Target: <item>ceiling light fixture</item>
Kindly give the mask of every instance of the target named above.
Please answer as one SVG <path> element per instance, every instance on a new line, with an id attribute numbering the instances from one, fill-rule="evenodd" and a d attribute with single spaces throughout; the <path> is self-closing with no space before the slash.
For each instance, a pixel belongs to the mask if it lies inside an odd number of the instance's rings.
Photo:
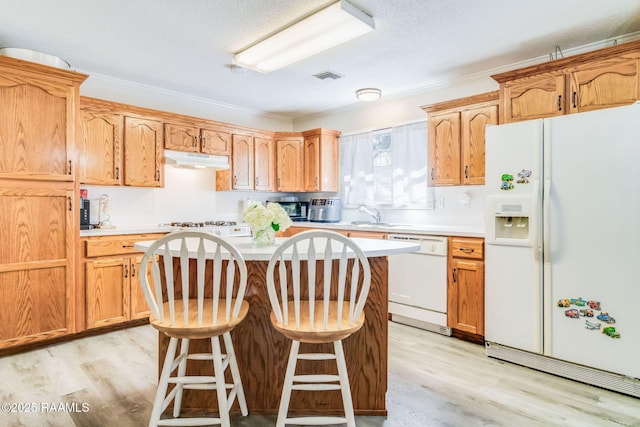
<path id="1" fill-rule="evenodd" d="M 361 101 L 374 101 L 380 98 L 381 96 L 381 90 L 376 88 L 363 88 L 356 91 L 356 97 Z"/>
<path id="2" fill-rule="evenodd" d="M 366 33 L 374 30 L 375 26 L 374 19 L 345 0 L 340 0 L 299 21 L 237 53 L 233 57 L 233 63 L 248 68 L 264 73 L 276 70 L 290 64 L 318 53 Z"/>

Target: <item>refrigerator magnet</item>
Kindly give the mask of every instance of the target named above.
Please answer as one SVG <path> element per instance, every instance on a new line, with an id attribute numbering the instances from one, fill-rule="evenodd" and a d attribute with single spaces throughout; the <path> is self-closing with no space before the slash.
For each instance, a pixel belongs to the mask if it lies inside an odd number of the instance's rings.
<path id="1" fill-rule="evenodd" d="M 528 184 L 529 182 L 528 178 L 531 176 L 532 172 L 529 170 L 523 169 L 522 171 L 518 173 L 519 180 L 518 178 L 517 183 L 522 184 Z"/>
<path id="2" fill-rule="evenodd" d="M 505 174 L 502 174 L 501 179 L 502 183 L 501 188 L 501 190 L 511 190 L 514 188 L 513 181 L 514 177 L 510 174 Z"/>

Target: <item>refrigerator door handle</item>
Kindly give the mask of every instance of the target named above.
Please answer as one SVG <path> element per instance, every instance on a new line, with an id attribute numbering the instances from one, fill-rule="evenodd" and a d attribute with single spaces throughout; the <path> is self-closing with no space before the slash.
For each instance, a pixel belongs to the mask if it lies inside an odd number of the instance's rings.
<path id="1" fill-rule="evenodd" d="M 537 212 L 542 201 L 540 193 L 540 180 L 536 178 L 533 181 L 533 189 L 534 205 L 532 214 L 532 218 L 534 222 L 535 226 L 531 231 L 533 232 L 532 246 L 533 252 L 533 256 L 536 261 L 541 261 L 542 247 L 541 249 L 540 236 L 541 235 L 540 224 Z"/>

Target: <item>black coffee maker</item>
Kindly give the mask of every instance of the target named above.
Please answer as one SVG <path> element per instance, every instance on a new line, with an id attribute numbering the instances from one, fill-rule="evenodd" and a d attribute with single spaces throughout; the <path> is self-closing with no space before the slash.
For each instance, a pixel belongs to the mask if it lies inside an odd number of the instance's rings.
<path id="1" fill-rule="evenodd" d="M 86 230 L 94 228 L 94 226 L 90 224 L 90 199 L 80 197 L 80 230 Z"/>

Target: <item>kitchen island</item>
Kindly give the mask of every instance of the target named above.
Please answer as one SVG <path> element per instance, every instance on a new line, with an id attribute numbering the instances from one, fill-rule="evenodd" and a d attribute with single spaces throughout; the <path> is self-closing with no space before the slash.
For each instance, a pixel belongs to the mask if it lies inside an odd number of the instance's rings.
<path id="1" fill-rule="evenodd" d="M 274 246 L 263 248 L 255 247 L 250 238 L 244 237 L 228 238 L 244 256 L 248 270 L 248 280 L 245 298 L 250 304 L 249 314 L 232 332 L 238 363 L 240 369 L 249 412 L 253 414 L 277 414 L 278 406 L 291 342 L 272 327 L 270 320 L 271 308 L 266 287 L 266 272 L 268 263 L 275 249 L 286 239 L 278 238 Z M 419 244 L 372 239 L 354 238 L 355 242 L 361 247 L 369 259 L 371 270 L 371 286 L 365 309 L 366 320 L 362 329 L 348 338 L 343 343 L 356 415 L 386 415 L 387 367 L 387 339 L 388 267 L 387 256 L 419 250 Z M 344 413 L 339 391 L 327 391 L 321 394 L 299 391 L 292 394 L 290 412 L 334 414 Z M 182 406 L 187 411 L 202 413 L 216 411 L 215 391 L 185 390 Z M 312 365 L 299 363 L 297 373 L 317 373 L 336 368 L 329 362 L 316 362 Z M 211 375 L 212 369 L 209 363 L 191 366 L 189 371 L 193 374 Z M 161 366 L 169 339 L 160 332 L 159 337 L 159 365 Z M 191 347 L 194 352 L 199 348 L 205 350 L 210 344 L 210 340 L 193 340 Z M 151 245 L 151 241 L 136 243 L 135 248 L 144 251 Z M 326 345 L 321 351 L 331 351 L 332 345 Z M 231 412 L 240 412 L 236 402 Z M 316 345 L 311 351 L 319 351 L 320 347 Z M 304 342 L 300 351 L 306 351 Z"/>

